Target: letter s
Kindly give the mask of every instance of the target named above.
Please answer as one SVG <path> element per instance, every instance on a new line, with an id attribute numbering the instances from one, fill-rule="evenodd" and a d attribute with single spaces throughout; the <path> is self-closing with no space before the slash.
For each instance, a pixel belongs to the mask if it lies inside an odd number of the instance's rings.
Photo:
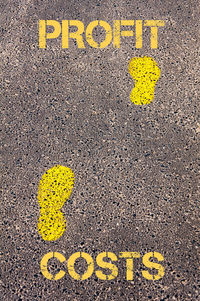
<path id="1" fill-rule="evenodd" d="M 103 261 L 103 258 L 108 257 L 113 261 L 117 261 L 117 257 L 114 253 L 110 252 L 102 252 L 97 256 L 96 261 L 99 267 L 106 269 L 107 269 L 111 270 L 111 274 L 107 275 L 105 274 L 101 271 L 100 270 L 96 271 L 96 275 L 99 279 L 104 280 L 111 280 L 117 277 L 118 273 L 118 269 L 117 266 L 111 263 Z"/>
<path id="2" fill-rule="evenodd" d="M 152 257 L 154 257 L 159 261 L 163 261 L 164 259 L 164 258 L 160 253 L 156 252 L 150 252 L 146 254 L 143 257 L 142 261 L 144 265 L 148 268 L 153 269 L 153 268 L 157 270 L 159 270 L 158 271 L 157 275 L 153 275 L 148 272 L 149 271 L 143 270 L 142 273 L 143 277 L 149 280 L 157 280 L 161 279 L 164 275 L 164 267 L 160 264 L 153 262 L 150 261 L 151 256 Z"/>

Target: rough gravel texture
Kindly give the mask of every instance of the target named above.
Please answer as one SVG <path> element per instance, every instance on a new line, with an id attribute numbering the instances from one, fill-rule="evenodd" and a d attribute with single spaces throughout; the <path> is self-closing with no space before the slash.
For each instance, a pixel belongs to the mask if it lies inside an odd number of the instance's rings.
<path id="1" fill-rule="evenodd" d="M 0 64 L 1 82 L 1 119 L 3 124 L 2 147 L 2 178 L 3 194 L 1 198 L 0 265 L 0 301 L 22 300 L 31 301 L 91 300 L 142 301 L 153 300 L 197 301 L 199 295 L 198 280 L 199 205 L 197 191 L 197 163 L 199 126 L 197 118 L 199 102 L 197 98 L 198 77 L 197 48 L 198 0 L 157 1 L 71 0 L 66 1 L 56 0 L 8 0 L 0 2 L 1 16 L 0 20 L 1 30 L 0 40 L 1 60 Z M 149 28 L 145 29 L 143 49 L 135 49 L 134 38 L 124 37 L 120 49 L 113 49 L 112 44 L 104 49 L 95 49 L 87 45 L 85 49 L 78 49 L 72 41 L 69 49 L 61 49 L 61 39 L 49 41 L 47 49 L 38 49 L 38 19 L 81 20 L 86 24 L 97 19 L 111 23 L 116 19 L 160 19 L 166 21 L 166 26 L 159 30 L 158 49 L 150 49 Z M 125 261 L 118 260 L 119 274 L 116 279 L 109 281 L 99 280 L 94 274 L 86 281 L 72 280 L 68 273 L 60 281 L 51 281 L 44 278 L 40 271 L 40 261 L 43 255 L 51 251 L 60 252 L 67 258 L 76 251 L 83 251 L 95 258 L 100 252 L 111 251 L 117 255 L 123 251 L 134 251 L 143 254 L 152 251 L 158 251 L 164 256 L 165 276 L 161 280 L 152 282 L 143 278 L 141 272 L 144 267 L 140 258 L 136 261 L 133 281 L 126 281 Z M 71 168 L 75 175 L 75 184 L 70 198 L 61 209 L 69 224 L 62 237 L 56 241 L 44 241 L 37 231 L 37 224 L 40 213 L 37 197 L 39 182 L 45 171 L 58 164 Z M 156 61 L 161 71 L 153 102 L 146 106 L 136 106 L 130 100 L 130 94 L 135 84 L 127 69 L 130 59 L 138 56 L 150 56 Z M 97 30 L 96 37 L 103 40 L 103 32 Z M 51 271 L 57 269 L 55 260 L 50 267 Z"/>

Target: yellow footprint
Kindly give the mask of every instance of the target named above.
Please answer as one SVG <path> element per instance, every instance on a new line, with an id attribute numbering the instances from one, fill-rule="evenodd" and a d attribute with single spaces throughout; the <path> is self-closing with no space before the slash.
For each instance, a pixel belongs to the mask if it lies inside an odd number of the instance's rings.
<path id="1" fill-rule="evenodd" d="M 74 182 L 74 175 L 73 171 L 69 168 L 64 166 L 56 165 L 50 169 L 43 175 L 39 185 L 38 196 L 38 200 L 40 207 L 40 216 L 38 222 L 38 231 L 44 240 L 52 241 L 56 240 L 61 237 L 65 230 L 65 226 L 66 222 L 61 211 L 60 211 L 65 202 L 70 196 L 73 188 Z"/>
<path id="2" fill-rule="evenodd" d="M 129 72 L 135 81 L 135 86 L 132 91 L 130 95 L 130 98 L 133 103 L 137 105 L 144 105 L 148 104 L 153 100 L 154 96 L 155 86 L 160 76 L 160 70 L 157 64 L 153 58 L 148 57 L 144 56 L 146 57 L 138 57 L 132 58 L 129 64 Z"/>

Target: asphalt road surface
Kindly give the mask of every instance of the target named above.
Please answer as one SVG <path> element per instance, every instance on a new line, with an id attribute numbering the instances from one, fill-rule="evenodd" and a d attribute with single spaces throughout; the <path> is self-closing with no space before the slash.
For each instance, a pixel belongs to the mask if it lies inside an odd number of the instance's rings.
<path id="1" fill-rule="evenodd" d="M 198 70 L 198 1 L 158 1 L 70 0 L 66 1 L 38 0 L 1 1 L 1 33 L 0 37 L 1 61 L 1 77 L 2 165 L 2 181 L 0 249 L 0 301 L 22 300 L 33 301 L 91 300 L 142 301 L 152 300 L 196 301 L 199 295 L 198 278 L 199 207 L 197 188 L 197 163 L 199 126 L 197 116 L 199 103 L 197 98 Z M 47 42 L 47 49 L 40 49 L 38 45 L 38 24 L 40 19 L 49 20 L 80 20 L 87 26 L 92 20 L 103 20 L 111 24 L 115 20 L 129 19 L 138 20 L 165 20 L 165 27 L 158 29 L 158 49 L 151 49 L 149 29 L 145 29 L 142 49 L 136 49 L 134 37 L 123 37 L 120 48 L 115 50 L 111 44 L 103 49 L 92 48 L 87 43 L 85 49 L 78 49 L 76 43 L 70 41 L 69 49 L 61 49 L 61 38 Z M 75 182 L 70 199 L 65 202 L 62 211 L 67 221 L 66 231 L 57 241 L 44 241 L 38 231 L 37 226 L 40 213 L 37 195 L 40 179 L 45 172 L 57 164 L 71 168 L 75 175 Z M 84 252 L 95 258 L 99 253 L 109 251 L 117 255 L 118 276 L 112 280 L 101 280 L 93 273 L 91 277 L 84 281 L 75 280 L 68 274 L 66 261 L 61 266 L 57 260 L 49 260 L 48 269 L 54 275 L 62 268 L 66 273 L 62 280 L 47 280 L 40 271 L 40 262 L 43 256 L 51 251 L 61 253 L 67 259 L 76 252 Z M 154 100 L 147 106 L 138 106 L 130 101 L 130 95 L 134 82 L 128 71 L 130 58 L 148 56 L 155 59 L 162 73 L 156 87 Z M 146 269 L 142 262 L 144 254 L 157 251 L 165 258 L 161 265 L 165 268 L 165 276 L 156 281 L 146 280 L 141 271 Z M 126 260 L 119 258 L 119 252 L 140 252 L 141 257 L 134 260 L 133 281 L 126 280 Z M 87 267 L 82 260 L 76 262 L 76 271 L 82 274 Z M 103 39 L 104 31 L 96 30 L 96 39 Z"/>

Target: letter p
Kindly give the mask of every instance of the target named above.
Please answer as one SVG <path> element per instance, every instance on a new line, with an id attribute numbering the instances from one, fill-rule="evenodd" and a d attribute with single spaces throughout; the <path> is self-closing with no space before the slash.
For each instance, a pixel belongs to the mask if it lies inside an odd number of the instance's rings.
<path id="1" fill-rule="evenodd" d="M 54 20 L 39 20 L 39 48 L 46 48 L 46 39 L 54 39 L 58 37 L 60 35 L 61 31 L 61 26 L 59 22 Z M 46 30 L 46 26 L 52 26 L 54 27 L 54 31 L 50 33 L 47 33 Z"/>

